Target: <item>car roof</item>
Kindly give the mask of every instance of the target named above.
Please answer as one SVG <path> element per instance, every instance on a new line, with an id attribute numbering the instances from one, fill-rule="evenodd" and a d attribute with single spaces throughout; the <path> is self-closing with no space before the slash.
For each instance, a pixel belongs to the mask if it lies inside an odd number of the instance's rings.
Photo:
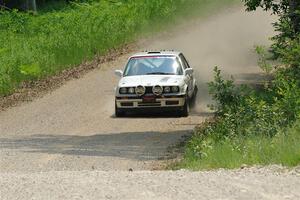
<path id="1" fill-rule="evenodd" d="M 137 53 L 131 56 L 131 57 L 135 57 L 150 56 L 167 56 L 165 55 L 174 56 L 180 56 L 178 55 L 182 53 L 181 52 L 170 50 L 167 51 L 165 50 L 161 51 L 145 51 Z"/>

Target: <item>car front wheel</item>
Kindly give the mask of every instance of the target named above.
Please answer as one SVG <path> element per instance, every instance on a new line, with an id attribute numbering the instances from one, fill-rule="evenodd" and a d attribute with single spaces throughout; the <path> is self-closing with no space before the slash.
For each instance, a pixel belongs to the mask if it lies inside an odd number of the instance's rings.
<path id="1" fill-rule="evenodd" d="M 115 117 L 124 117 L 125 116 L 125 112 L 122 110 L 116 107 L 118 106 L 115 104 Z"/>
<path id="2" fill-rule="evenodd" d="M 193 95 L 191 99 L 190 100 L 189 104 L 190 108 L 194 108 L 196 104 L 197 98 L 198 89 L 197 84 L 194 89 Z"/>
<path id="3" fill-rule="evenodd" d="M 182 117 L 188 117 L 189 113 L 189 105 L 188 98 L 186 97 L 184 106 L 182 107 L 181 114 Z"/>

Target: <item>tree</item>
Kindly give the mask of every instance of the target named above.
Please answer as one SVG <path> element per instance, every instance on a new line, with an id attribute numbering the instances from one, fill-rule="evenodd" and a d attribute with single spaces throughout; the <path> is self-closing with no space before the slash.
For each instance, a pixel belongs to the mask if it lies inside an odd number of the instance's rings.
<path id="1" fill-rule="evenodd" d="M 291 22 L 293 23 L 292 25 L 294 28 L 295 33 L 300 33 L 300 1 L 298 0 L 290 0 L 289 4 L 290 6 L 290 14 Z"/>
<path id="2" fill-rule="evenodd" d="M 9 8 L 15 8 L 23 10 L 31 10 L 36 11 L 37 7 L 36 4 L 36 0 L 0 0 L 0 5 L 2 5 Z"/>
<path id="3" fill-rule="evenodd" d="M 37 11 L 36 0 L 27 0 L 29 6 L 27 7 L 36 12 Z"/>
<path id="4" fill-rule="evenodd" d="M 299 34 L 300 32 L 300 0 L 242 0 L 244 1 L 248 11 L 251 11 L 255 10 L 259 7 L 261 7 L 265 10 L 272 10 L 273 14 L 277 14 L 281 17 L 281 21 L 283 24 L 283 21 L 288 22 L 291 27 L 294 36 Z"/>

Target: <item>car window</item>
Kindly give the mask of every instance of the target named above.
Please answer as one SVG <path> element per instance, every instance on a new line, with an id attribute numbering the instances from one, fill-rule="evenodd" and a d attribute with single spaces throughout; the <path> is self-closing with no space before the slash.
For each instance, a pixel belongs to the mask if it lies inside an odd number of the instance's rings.
<path id="1" fill-rule="evenodd" d="M 148 75 L 181 75 L 183 74 L 183 70 L 178 58 L 174 56 L 142 56 L 138 57 L 134 57 L 130 59 L 126 67 L 124 72 L 124 76 Z"/>
<path id="2" fill-rule="evenodd" d="M 180 54 L 179 56 L 182 61 L 184 69 L 189 68 L 190 68 L 190 67 L 186 59 L 183 54 Z"/>

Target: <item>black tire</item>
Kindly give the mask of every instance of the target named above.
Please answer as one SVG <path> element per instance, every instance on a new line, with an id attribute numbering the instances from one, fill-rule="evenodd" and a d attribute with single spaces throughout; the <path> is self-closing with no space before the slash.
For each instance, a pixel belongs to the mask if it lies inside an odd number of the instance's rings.
<path id="1" fill-rule="evenodd" d="M 198 89 L 197 84 L 194 89 L 194 92 L 192 97 L 190 101 L 190 108 L 194 108 L 196 104 Z"/>
<path id="2" fill-rule="evenodd" d="M 196 98 L 198 93 L 198 86 L 196 84 L 194 90 L 193 98 Z"/>
<path id="3" fill-rule="evenodd" d="M 188 117 L 189 115 L 189 108 L 190 110 L 189 106 L 189 102 L 187 97 L 186 97 L 184 106 L 182 107 L 181 114 L 182 117 Z"/>
<path id="4" fill-rule="evenodd" d="M 122 110 L 116 107 L 118 106 L 115 104 L 115 117 L 124 117 L 125 116 L 125 112 Z"/>

